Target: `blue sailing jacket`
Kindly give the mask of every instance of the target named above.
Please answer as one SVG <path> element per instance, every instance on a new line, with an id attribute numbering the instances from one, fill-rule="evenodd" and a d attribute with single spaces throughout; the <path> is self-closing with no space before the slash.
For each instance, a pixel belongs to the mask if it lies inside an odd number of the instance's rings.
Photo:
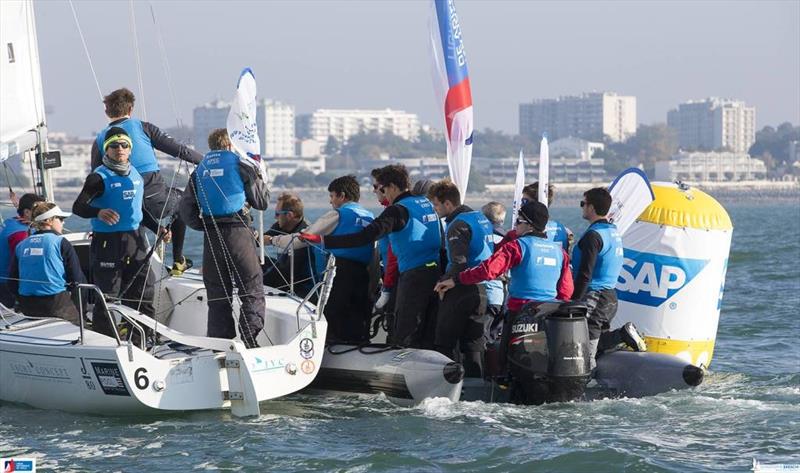
<path id="1" fill-rule="evenodd" d="M 491 224 L 481 212 L 476 211 L 460 212 L 452 221 L 447 224 L 447 229 L 455 222 L 460 220 L 466 223 L 470 227 L 472 235 L 470 242 L 468 256 L 466 265 L 469 268 L 476 266 L 489 257 L 492 253 L 494 249 L 493 234 L 493 229 Z M 448 271 L 450 268 L 450 261 L 449 246 L 446 246 L 448 261 Z"/>
<path id="2" fill-rule="evenodd" d="M 356 233 L 362 230 L 374 220 L 374 214 L 355 202 L 348 202 L 337 209 L 339 216 L 338 224 L 331 234 L 334 235 Z M 332 249 L 328 250 L 337 258 L 341 258 L 360 262 L 367 265 L 371 262 L 373 256 L 374 244 L 369 244 L 358 247 L 348 248 Z"/>
<path id="3" fill-rule="evenodd" d="M 596 259 L 592 274 L 592 278 L 588 286 L 588 290 L 594 290 L 611 289 L 615 288 L 623 265 L 623 247 L 621 238 L 615 225 L 607 222 L 596 222 L 587 229 L 587 232 L 594 231 L 601 237 L 603 244 L 602 248 Z M 575 245 L 573 252 L 573 268 L 578 271 L 582 255 L 579 246 Z"/>
<path id="4" fill-rule="evenodd" d="M 548 220 L 545 229 L 548 240 L 560 243 L 565 251 L 569 251 L 569 233 L 566 227 L 558 221 L 552 220 Z"/>
<path id="5" fill-rule="evenodd" d="M 7 280 L 6 279 L 9 273 L 9 267 L 11 258 L 9 244 L 9 239 L 12 234 L 23 231 L 27 232 L 29 229 L 28 225 L 24 224 L 17 218 L 9 218 L 4 221 L 4 227 L 0 233 L 0 284 L 6 284 Z"/>
<path id="6" fill-rule="evenodd" d="M 96 217 L 91 219 L 92 231 L 101 233 L 129 231 L 138 229 L 143 217 L 142 207 L 144 191 L 143 180 L 138 171 L 132 165 L 128 175 L 119 175 L 102 164 L 93 171 L 103 178 L 104 190 L 102 195 L 93 199 L 90 203 L 91 206 L 99 209 L 110 208 L 117 212 L 121 218 L 115 225 L 108 225 Z"/>
<path id="7" fill-rule="evenodd" d="M 19 294 L 25 296 L 49 296 L 61 293 L 66 290 L 65 266 L 61 253 L 61 242 L 64 237 L 53 233 L 42 233 L 29 236 L 17 245 L 15 252 L 18 263 L 19 273 Z"/>
<path id="8" fill-rule="evenodd" d="M 97 136 L 96 141 L 101 154 L 104 154 L 104 150 L 103 145 L 107 131 L 112 127 L 119 127 L 125 130 L 128 134 L 132 141 L 132 146 L 130 158 L 131 164 L 141 174 L 160 171 L 160 170 L 153 146 L 149 137 L 145 132 L 141 121 L 134 118 L 128 118 L 120 122 L 106 127 Z"/>
<path id="9" fill-rule="evenodd" d="M 241 210 L 246 202 L 244 183 L 239 172 L 239 158 L 235 153 L 225 150 L 216 150 L 207 153 L 197 168 L 195 173 L 196 197 L 200 205 L 202 216 L 222 217 L 232 215 Z"/>
<path id="10" fill-rule="evenodd" d="M 555 300 L 557 295 L 557 285 L 560 278 L 563 261 L 563 251 L 560 244 L 530 235 L 526 235 L 517 239 L 522 252 L 521 262 L 510 269 L 511 279 L 509 286 L 509 297 L 538 301 L 544 301 Z"/>
<path id="11" fill-rule="evenodd" d="M 439 252 L 441 245 L 441 229 L 439 219 L 430 201 L 425 197 L 412 195 L 401 199 L 397 204 L 407 209 L 409 214 L 408 221 L 403 229 L 389 234 L 389 238 L 393 251 L 397 258 L 400 273 L 422 266 L 437 263 L 439 259 Z"/>

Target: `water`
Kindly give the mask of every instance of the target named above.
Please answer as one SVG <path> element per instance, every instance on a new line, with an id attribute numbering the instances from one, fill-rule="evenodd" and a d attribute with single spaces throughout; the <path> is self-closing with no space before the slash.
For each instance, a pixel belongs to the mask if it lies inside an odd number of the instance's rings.
<path id="1" fill-rule="evenodd" d="M 37 456 L 40 471 L 179 471 L 202 470 L 245 471 L 464 471 L 667 472 L 748 471 L 754 457 L 763 463 L 800 463 L 800 351 L 797 340 L 800 333 L 800 212 L 796 201 L 779 204 L 751 204 L 725 201 L 735 227 L 719 330 L 711 373 L 699 388 L 641 399 L 619 399 L 532 407 L 432 400 L 413 408 L 400 408 L 377 396 L 320 396 L 296 395 L 262 405 L 263 415 L 256 419 L 236 419 L 225 413 L 194 413 L 141 419 L 96 417 L 44 411 L 0 403 L 0 456 Z M 576 206 L 553 208 L 553 215 L 578 232 L 584 229 Z M 191 231 L 187 254 L 199 260 L 198 235 Z M 326 209 L 311 209 L 308 217 L 313 218 Z"/>

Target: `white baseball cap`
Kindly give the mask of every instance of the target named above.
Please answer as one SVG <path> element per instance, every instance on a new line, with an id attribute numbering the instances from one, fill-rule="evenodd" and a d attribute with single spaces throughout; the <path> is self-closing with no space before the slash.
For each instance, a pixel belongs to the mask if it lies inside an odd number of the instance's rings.
<path id="1" fill-rule="evenodd" d="M 66 218 L 72 215 L 71 213 L 65 212 L 56 205 L 55 207 L 37 216 L 34 220 L 38 222 L 44 221 L 53 217 L 59 217 Z"/>

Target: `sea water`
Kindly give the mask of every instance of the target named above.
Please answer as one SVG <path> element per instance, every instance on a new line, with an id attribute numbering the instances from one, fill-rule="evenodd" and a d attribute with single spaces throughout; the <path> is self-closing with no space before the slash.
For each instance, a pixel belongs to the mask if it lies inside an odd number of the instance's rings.
<path id="1" fill-rule="evenodd" d="M 260 418 L 238 419 L 225 412 L 201 412 L 145 418 L 112 418 L 40 410 L 18 405 L 0 404 L 0 456 L 37 457 L 39 471 L 317 471 L 443 471 L 664 472 L 749 471 L 754 458 L 763 464 L 800 464 L 800 207 L 796 199 L 777 204 L 724 202 L 735 225 L 718 336 L 710 372 L 701 387 L 639 399 L 612 399 L 531 407 L 431 399 L 414 408 L 399 408 L 380 396 L 298 394 L 263 404 Z M 580 233 L 585 227 L 577 206 L 553 208 L 553 216 Z M 186 253 L 199 263 L 201 250 L 199 234 L 190 231 Z M 71 218 L 66 225 L 77 230 L 83 224 Z M 311 209 L 308 216 L 313 219 L 326 209 Z"/>

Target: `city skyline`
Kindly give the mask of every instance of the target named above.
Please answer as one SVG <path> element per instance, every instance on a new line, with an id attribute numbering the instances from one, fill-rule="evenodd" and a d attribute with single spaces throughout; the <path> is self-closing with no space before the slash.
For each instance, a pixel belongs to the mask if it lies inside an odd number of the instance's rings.
<path id="1" fill-rule="evenodd" d="M 609 91 L 637 97 L 638 123 L 665 123 L 667 112 L 678 104 L 713 96 L 739 99 L 758 109 L 757 127 L 800 121 L 800 2 L 731 2 L 719 9 L 720 2 L 665 3 L 601 2 L 456 2 L 463 28 L 472 84 L 477 129 L 492 128 L 516 135 L 519 103 L 595 91 Z M 298 115 L 326 108 L 398 109 L 418 114 L 422 123 L 441 129 L 444 121 L 434 103 L 428 52 L 428 2 L 343 2 L 195 3 L 189 11 L 183 3 L 164 1 L 153 5 L 164 41 L 179 117 L 190 126 L 192 109 L 216 97 L 229 101 L 241 67 L 252 66 L 259 81 L 259 96 L 293 104 Z M 94 9 L 92 2 L 74 2 L 103 93 L 126 85 L 140 96 L 136 113 L 166 128 L 176 123 L 148 2 L 134 2 L 145 93 L 142 108 L 127 4 Z M 48 118 L 50 128 L 86 136 L 105 124 L 102 107 L 68 3 L 40 2 L 36 9 L 46 103 L 53 112 Z"/>

